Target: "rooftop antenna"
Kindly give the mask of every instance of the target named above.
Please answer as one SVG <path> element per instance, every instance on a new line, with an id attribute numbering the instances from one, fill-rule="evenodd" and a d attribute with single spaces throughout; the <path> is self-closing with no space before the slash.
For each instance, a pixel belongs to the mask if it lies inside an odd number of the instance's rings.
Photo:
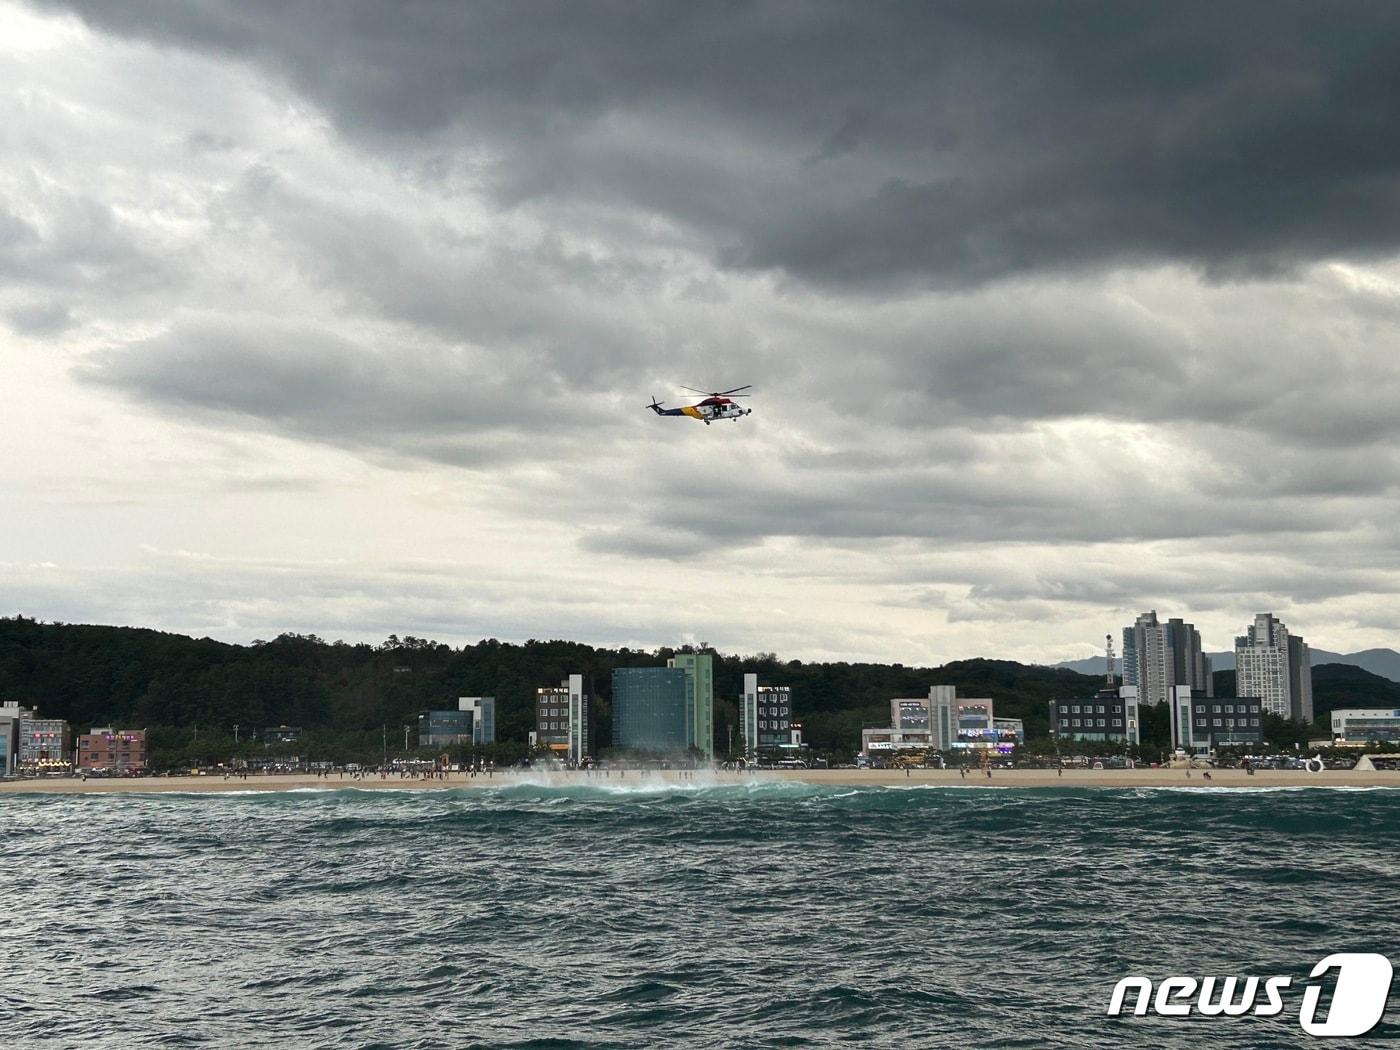
<path id="1" fill-rule="evenodd" d="M 1111 688 L 1115 685 L 1115 655 L 1112 634 L 1110 633 L 1106 635 L 1106 682 L 1108 687 Z"/>

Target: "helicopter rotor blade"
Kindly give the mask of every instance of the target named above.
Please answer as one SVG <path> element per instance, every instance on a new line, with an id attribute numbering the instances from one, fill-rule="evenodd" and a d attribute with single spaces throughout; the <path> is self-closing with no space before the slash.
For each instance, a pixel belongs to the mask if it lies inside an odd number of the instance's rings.
<path id="1" fill-rule="evenodd" d="M 750 389 L 753 384 L 749 384 L 727 391 L 705 391 L 685 386 L 680 388 L 694 393 L 709 397 L 715 397 L 728 396 L 736 393 L 739 391 Z M 738 395 L 741 396 L 753 396 L 751 395 Z"/>

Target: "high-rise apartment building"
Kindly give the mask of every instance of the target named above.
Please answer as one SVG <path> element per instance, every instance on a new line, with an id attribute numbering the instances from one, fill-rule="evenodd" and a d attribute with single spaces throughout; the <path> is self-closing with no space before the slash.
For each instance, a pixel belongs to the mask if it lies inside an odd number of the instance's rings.
<path id="1" fill-rule="evenodd" d="M 668 661 L 668 668 L 683 670 L 687 678 L 687 746 L 695 748 L 701 752 L 706 762 L 714 761 L 713 731 L 713 657 L 705 653 L 680 653 Z"/>
<path id="2" fill-rule="evenodd" d="M 1285 625 L 1270 613 L 1258 613 L 1245 634 L 1236 638 L 1236 694 L 1242 697 L 1258 697 L 1263 703 L 1264 711 L 1299 722 L 1311 722 L 1313 718 L 1312 682 L 1309 647 L 1301 637 L 1290 633 Z"/>
<path id="3" fill-rule="evenodd" d="M 1173 617 L 1163 624 L 1154 610 L 1140 615 L 1133 625 L 1123 629 L 1123 684 L 1137 687 L 1139 703 L 1149 705 L 1168 703 L 1178 686 L 1184 686 L 1210 697 L 1214 693 L 1211 662 L 1203 653 L 1199 634 L 1194 625 Z"/>

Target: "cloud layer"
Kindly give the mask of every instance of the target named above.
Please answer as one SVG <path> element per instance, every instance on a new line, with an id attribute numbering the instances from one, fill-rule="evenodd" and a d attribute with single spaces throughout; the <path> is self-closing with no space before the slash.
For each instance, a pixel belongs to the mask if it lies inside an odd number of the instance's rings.
<path id="1" fill-rule="evenodd" d="M 438 5 L 43 2 L 5 8 L 14 32 L 0 55 L 0 146 L 0 368 L 12 378 L 6 437 L 31 453 L 0 472 L 14 549 L 0 553 L 36 613 L 80 620 L 108 609 L 29 565 L 91 566 L 145 594 L 146 548 L 206 550 L 212 560 L 143 614 L 162 627 L 217 622 L 228 637 L 344 622 L 332 600 L 234 601 L 272 563 L 319 595 L 330 576 L 366 591 L 366 636 L 401 614 L 398 633 L 545 634 L 550 623 L 596 641 L 664 642 L 685 628 L 731 648 L 924 660 L 983 654 L 1050 660 L 1076 655 L 1147 606 L 1195 618 L 1222 648 L 1256 610 L 1270 607 L 1317 644 L 1341 651 L 1392 642 L 1396 558 L 1400 189 L 1400 37 L 1392 4 L 1329 10 L 1266 4 L 1055 8 L 1025 4 Z M 644 412 L 649 397 L 748 382 L 758 387 L 754 417 L 706 428 Z M 425 609 L 503 565 L 568 581 L 555 618 L 537 583 L 491 584 L 501 621 Z M 429 566 L 422 623 L 392 597 L 405 547 Z"/>

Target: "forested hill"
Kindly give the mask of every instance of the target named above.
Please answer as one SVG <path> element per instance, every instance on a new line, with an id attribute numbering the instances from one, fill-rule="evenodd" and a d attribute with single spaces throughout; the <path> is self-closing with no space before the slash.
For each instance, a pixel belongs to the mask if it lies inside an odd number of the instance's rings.
<path id="1" fill-rule="evenodd" d="M 455 708 L 458 696 L 497 696 L 497 740 L 522 742 L 533 725 L 535 690 L 581 672 L 597 697 L 598 739 L 604 746 L 611 738 L 611 671 L 617 667 L 662 665 L 676 650 L 604 649 L 567 641 L 529 641 L 519 645 L 489 640 L 458 648 L 423 639 L 392 636 L 380 645 L 332 643 L 313 636 L 285 634 L 273 640 L 242 646 L 143 629 L 49 623 L 20 617 L 0 619 L 0 701 L 13 701 L 70 721 L 77 732 L 105 723 L 131 727 L 198 727 L 212 732 L 284 724 L 327 733 L 399 730 L 425 708 Z M 788 661 L 763 653 L 753 656 L 715 655 L 715 728 L 717 751 L 724 751 L 732 725 L 737 739 L 736 704 L 744 673 L 757 672 L 762 683 L 792 687 L 795 712 L 814 748 L 854 750 L 862 725 L 888 724 L 889 698 L 925 696 L 931 684 L 954 684 L 963 696 L 992 696 L 998 716 L 1025 718 L 1029 737 L 1046 734 L 1046 702 L 1053 697 L 1089 696 L 1101 680 L 1070 671 L 991 660 L 960 661 L 937 667 Z"/>

